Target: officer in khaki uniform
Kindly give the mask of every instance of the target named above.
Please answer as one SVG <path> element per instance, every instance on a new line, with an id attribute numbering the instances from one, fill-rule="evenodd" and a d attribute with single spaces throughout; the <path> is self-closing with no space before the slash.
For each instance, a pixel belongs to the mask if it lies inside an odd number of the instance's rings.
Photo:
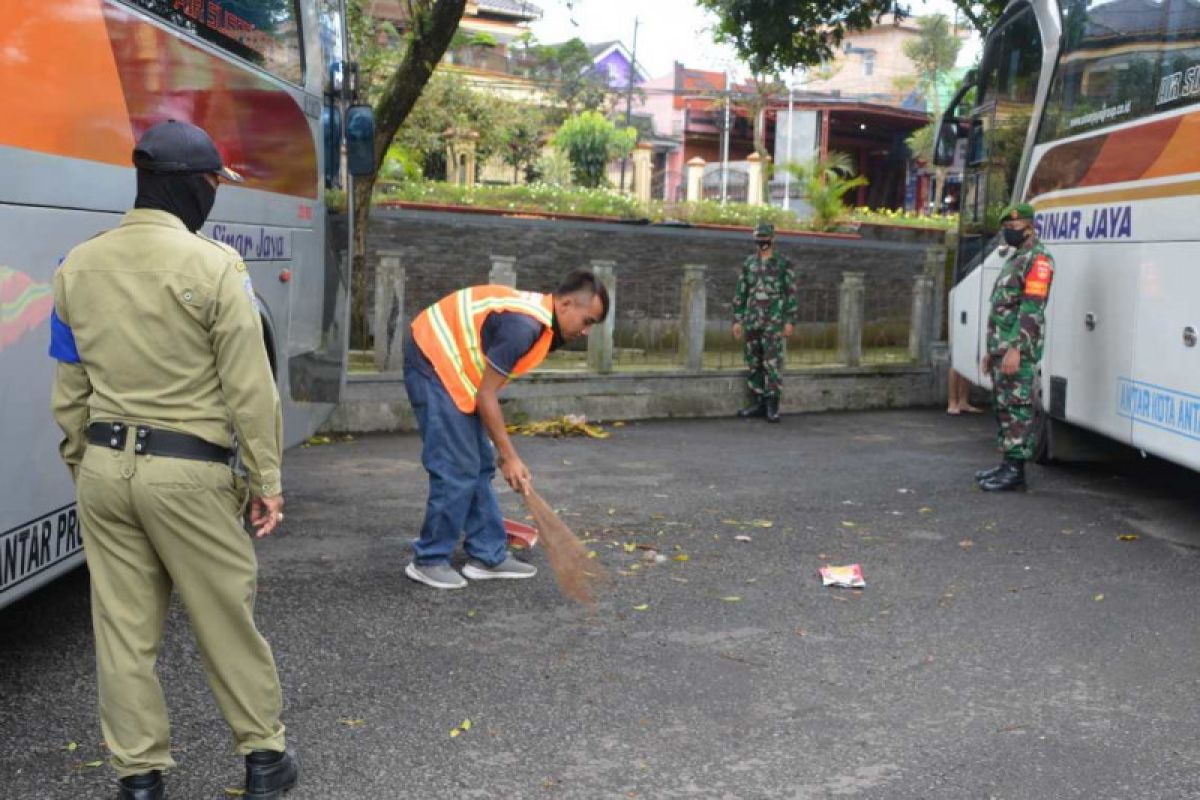
<path id="1" fill-rule="evenodd" d="M 282 411 L 265 349 L 259 311 L 247 270 L 236 250 L 197 234 L 213 205 L 219 179 L 238 181 L 205 131 L 189 123 L 170 121 L 151 127 L 138 142 L 132 159 L 138 168 L 138 200 L 118 226 L 72 249 L 55 276 L 50 355 L 58 361 L 52 405 L 65 436 L 60 450 L 74 477 L 90 575 L 102 728 L 119 779 L 120 800 L 156 800 L 165 796 L 161 771 L 173 768 L 165 700 L 154 668 L 172 589 L 177 590 L 187 610 L 215 698 L 234 735 L 237 752 L 246 756 L 246 798 L 277 798 L 298 781 L 298 766 L 285 749 L 280 687 L 272 653 L 253 622 L 257 566 L 253 543 L 242 526 L 248 487 L 231 469 L 235 438 L 248 473 L 251 523 L 262 538 L 283 519 L 281 475 Z"/>

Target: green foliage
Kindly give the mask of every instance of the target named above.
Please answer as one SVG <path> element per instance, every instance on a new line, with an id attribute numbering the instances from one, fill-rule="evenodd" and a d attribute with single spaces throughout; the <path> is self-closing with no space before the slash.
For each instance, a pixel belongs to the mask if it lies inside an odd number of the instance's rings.
<path id="1" fill-rule="evenodd" d="M 398 142 L 389 147 L 379 174 L 379 179 L 393 182 L 419 180 L 422 176 L 423 154 Z"/>
<path id="2" fill-rule="evenodd" d="M 514 182 L 519 182 L 520 173 L 523 169 L 528 173 L 538 161 L 542 154 L 546 125 L 544 111 L 535 105 L 511 105 L 503 133 L 503 141 L 500 151 L 503 161 L 514 169 Z"/>
<path id="3" fill-rule="evenodd" d="M 627 196 L 605 189 L 574 189 L 543 184 L 520 186 L 485 186 L 467 187 L 438 182 L 414 182 L 393 187 L 376 199 L 478 207 L 513 212 L 533 212 L 570 214 L 618 218 L 639 218 L 643 216 L 643 210 L 638 202 Z"/>
<path id="4" fill-rule="evenodd" d="M 405 150 L 420 155 L 423 160 L 433 154 L 449 153 L 453 157 L 466 136 L 475 139 L 476 152 L 480 163 L 503 149 L 507 141 L 508 123 L 513 116 L 508 105 L 474 89 L 456 72 L 439 70 L 435 72 L 398 134 L 395 141 Z"/>
<path id="5" fill-rule="evenodd" d="M 553 140 L 555 147 L 566 154 L 574 167 L 574 181 L 582 187 L 595 188 L 607 183 L 607 169 L 610 162 L 628 155 L 636 144 L 637 134 L 634 128 L 619 129 L 597 111 L 586 111 L 567 120 L 556 133 Z"/>
<path id="6" fill-rule="evenodd" d="M 925 100 L 930 111 L 936 120 L 941 114 L 940 86 L 954 68 L 962 43 L 952 30 L 950 22 L 942 13 L 917 18 L 919 35 L 903 43 L 903 52 L 913 65 L 915 72 L 915 88 Z"/>
<path id="7" fill-rule="evenodd" d="M 537 174 L 537 182 L 549 186 L 559 188 L 570 188 L 573 184 L 573 165 L 565 153 L 556 149 L 543 152 L 536 162 L 534 170 Z"/>
<path id="8" fill-rule="evenodd" d="M 582 40 L 576 38 L 558 45 L 534 45 L 531 40 L 524 43 L 533 61 L 533 77 L 547 85 L 565 108 L 568 115 L 584 110 L 596 110 L 604 105 L 610 93 L 607 73 L 595 65 L 590 51 Z"/>
<path id="9" fill-rule="evenodd" d="M 813 211 L 813 224 L 817 230 L 832 230 L 847 214 L 848 210 L 842 198 L 848 191 L 868 183 L 866 177 L 858 176 L 849 155 L 831 150 L 824 158 L 817 159 L 810 163 L 791 163 L 786 166 L 798 180 Z"/>
<path id="10" fill-rule="evenodd" d="M 849 31 L 869 29 L 884 14 L 900 10 L 892 0 L 749 0 L 697 0 L 699 5 L 716 15 L 714 34 L 717 41 L 731 44 L 754 73 L 773 73 L 801 66 L 813 66 L 829 59 Z M 990 29 L 1005 7 L 1007 0 L 953 0 L 960 12 L 981 34 Z"/>

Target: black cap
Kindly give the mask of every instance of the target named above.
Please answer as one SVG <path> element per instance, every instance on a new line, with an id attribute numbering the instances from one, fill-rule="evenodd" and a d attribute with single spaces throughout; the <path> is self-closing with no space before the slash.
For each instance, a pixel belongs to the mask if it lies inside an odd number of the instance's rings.
<path id="1" fill-rule="evenodd" d="M 211 137 L 201 128 L 185 121 L 168 120 L 153 126 L 146 131 L 137 143 L 133 152 L 133 162 L 136 168 L 158 173 L 183 175 L 207 173 L 217 175 L 226 180 L 239 183 L 243 181 L 242 176 L 224 165 L 220 154 Z"/>

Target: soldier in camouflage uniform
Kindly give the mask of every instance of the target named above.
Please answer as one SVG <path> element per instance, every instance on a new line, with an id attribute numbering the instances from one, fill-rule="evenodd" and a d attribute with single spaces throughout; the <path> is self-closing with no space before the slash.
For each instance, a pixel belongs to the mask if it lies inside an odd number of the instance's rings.
<path id="1" fill-rule="evenodd" d="M 798 307 L 795 276 L 790 262 L 773 251 L 774 225 L 760 224 L 755 228 L 754 238 L 758 252 L 745 260 L 737 284 L 733 304 L 733 336 L 744 341 L 744 358 L 749 371 L 748 384 L 752 397 L 751 404 L 737 413 L 740 418 L 765 417 L 768 422 L 778 423 L 785 338 L 792 334 Z"/>
<path id="2" fill-rule="evenodd" d="M 986 351 L 981 366 L 982 373 L 991 374 L 998 427 L 998 443 L 1004 459 L 1000 466 L 977 473 L 976 478 L 983 491 L 1011 491 L 1025 488 L 1025 462 L 1033 457 L 1036 446 L 1033 398 L 1038 364 L 1042 356 L 1045 332 L 1045 310 L 1054 273 L 1054 261 L 1035 235 L 1033 207 L 1023 203 L 1006 208 L 1003 214 L 1003 237 L 1013 251 L 998 276 L 991 295 Z"/>

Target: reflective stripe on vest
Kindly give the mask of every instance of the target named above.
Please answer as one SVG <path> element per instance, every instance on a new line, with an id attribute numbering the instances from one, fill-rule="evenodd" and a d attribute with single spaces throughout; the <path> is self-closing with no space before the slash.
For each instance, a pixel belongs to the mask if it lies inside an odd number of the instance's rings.
<path id="1" fill-rule="evenodd" d="M 476 399 L 487 365 L 481 339 L 483 325 L 491 314 L 505 312 L 521 313 L 537 320 L 544 328 L 543 333 L 528 352 L 514 366 L 511 377 L 516 377 L 533 369 L 545 359 L 552 342 L 553 296 L 519 291 L 508 287 L 487 285 L 466 288 L 449 295 L 421 312 L 412 324 L 412 335 L 460 411 L 470 414 L 476 410 Z"/>

